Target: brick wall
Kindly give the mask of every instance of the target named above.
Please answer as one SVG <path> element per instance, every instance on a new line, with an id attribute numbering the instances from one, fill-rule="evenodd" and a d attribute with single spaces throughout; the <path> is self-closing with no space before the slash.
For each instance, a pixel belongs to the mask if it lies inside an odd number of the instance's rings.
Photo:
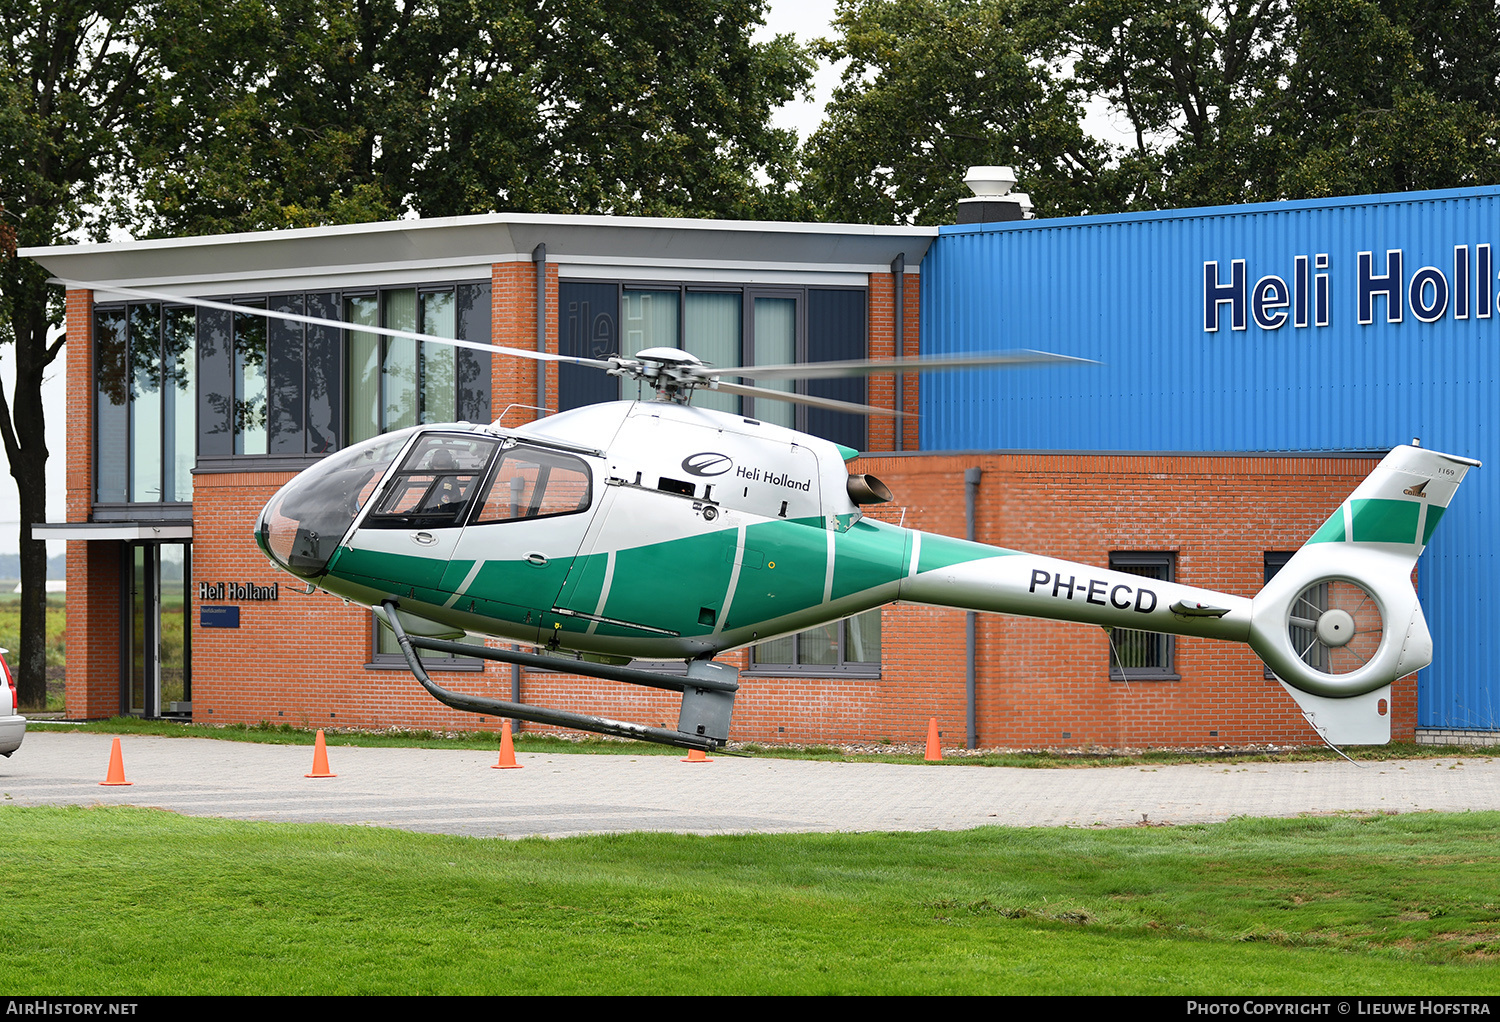
<path id="1" fill-rule="evenodd" d="M 1010 548 L 1107 567 L 1111 551 L 1174 551 L 1177 581 L 1251 597 L 1262 585 L 1265 551 L 1294 551 L 1377 463 L 1372 459 L 998 454 L 978 457 L 942 456 L 861 459 L 855 471 L 870 471 L 892 486 L 897 502 L 880 509 L 880 517 L 936 532 L 963 536 L 966 468 L 982 469 L 976 512 L 976 539 Z M 977 728 L 980 745 L 1064 747 L 1318 743 L 1299 710 L 1247 646 L 1178 636 L 1175 663 L 1181 681 L 1109 681 L 1110 640 L 1101 628 L 981 614 L 976 626 Z M 886 729 L 911 734 L 933 714 L 955 742 L 963 736 L 964 616 L 960 611 L 912 608 L 886 614 L 883 678 L 893 684 L 878 718 Z M 1392 692 L 1393 736 L 1410 741 L 1417 716 L 1414 675 L 1397 683 Z M 913 701 L 931 699 L 930 710 Z"/>
<path id="2" fill-rule="evenodd" d="M 1260 587 L 1265 551 L 1295 549 L 1375 464 L 1354 459 L 996 454 L 976 457 L 936 455 L 862 458 L 854 470 L 874 472 L 892 486 L 898 501 L 877 510 L 880 518 L 951 535 L 964 534 L 964 470 L 982 469 L 976 529 L 980 541 L 1105 566 L 1111 551 L 1175 551 L 1178 581 L 1250 596 Z M 1178 681 L 1109 681 L 1109 641 L 1099 628 L 980 614 L 976 631 L 977 727 L 980 745 L 1055 748 L 1317 743 L 1294 704 L 1246 647 L 1201 639 L 1177 638 Z M 425 694 L 405 671 L 372 669 L 369 613 L 322 594 L 302 596 L 285 586 L 277 603 L 243 603 L 239 630 L 201 629 L 194 621 L 194 708 L 199 721 L 470 729 L 498 724 L 443 707 Z M 878 679 L 744 677 L 732 731 L 735 739 L 771 742 L 920 741 L 934 715 L 950 747 L 964 744 L 964 613 L 952 610 L 898 605 L 883 614 L 883 668 Z M 288 476 L 244 473 L 196 477 L 194 581 L 286 582 L 254 547 L 250 529 L 256 512 Z M 523 671 L 523 700 L 671 728 L 677 722 L 678 696 L 592 679 Z M 489 663 L 483 672 L 435 673 L 439 685 L 496 698 L 511 698 L 511 667 Z M 1404 679 L 1393 693 L 1394 733 L 1409 740 L 1415 723 L 1415 679 Z M 745 669 L 748 655 L 741 651 L 722 658 Z"/>
<path id="3" fill-rule="evenodd" d="M 870 358 L 885 359 L 895 356 L 895 274 L 869 274 L 868 291 L 868 349 Z M 899 423 L 893 418 L 873 417 L 869 420 L 867 448 L 871 451 L 890 451 L 895 449 L 894 442 L 897 430 L 901 431 L 904 450 L 916 450 L 919 445 L 917 420 L 919 375 L 906 373 L 902 381 L 902 410 L 913 413 Z M 913 273 L 904 273 L 903 298 L 904 314 L 902 328 L 903 342 L 901 355 L 914 358 L 920 353 L 919 336 L 920 277 Z M 896 376 L 891 374 L 869 376 L 867 386 L 867 402 L 878 407 L 895 408 Z"/>
<path id="4" fill-rule="evenodd" d="M 67 622 L 66 705 L 69 719 L 91 719 L 116 715 L 120 709 L 121 653 L 121 594 L 122 546 L 119 542 L 69 542 L 67 548 L 68 614 Z M 67 377 L 66 521 L 88 522 L 92 504 L 93 478 L 91 452 L 94 430 L 94 395 L 92 347 L 92 291 L 68 290 L 66 299 Z"/>

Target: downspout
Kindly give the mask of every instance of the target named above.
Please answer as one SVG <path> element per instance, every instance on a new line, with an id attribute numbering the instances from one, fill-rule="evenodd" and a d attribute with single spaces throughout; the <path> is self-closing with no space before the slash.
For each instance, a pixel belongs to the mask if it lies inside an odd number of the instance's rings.
<path id="1" fill-rule="evenodd" d="M 904 253 L 900 253 L 892 260 L 894 315 L 894 356 L 899 359 L 904 355 Z M 897 373 L 895 377 L 895 397 L 894 406 L 897 411 L 904 411 L 904 374 Z M 894 438 L 893 451 L 903 451 L 904 427 L 902 420 L 898 417 L 893 420 Z"/>
<path id="2" fill-rule="evenodd" d="M 536 306 L 535 310 L 536 350 L 543 353 L 546 349 L 546 270 L 547 252 L 545 243 L 539 243 L 533 250 L 532 256 L 535 267 L 535 286 Z M 539 415 L 546 414 L 539 409 L 546 409 L 546 362 L 537 362 L 536 401 Z M 522 678 L 522 666 L 518 663 L 511 663 L 511 703 L 523 703 Z M 512 719 L 512 731 L 519 734 L 524 724 L 520 719 Z M 512 643 L 512 650 L 519 651 L 520 647 Z"/>
<path id="3" fill-rule="evenodd" d="M 536 328 L 536 350 L 541 353 L 546 351 L 546 274 L 547 252 L 546 245 L 542 243 L 536 246 L 532 254 L 536 272 L 535 294 L 536 298 L 535 320 Z M 546 369 L 546 362 L 539 362 L 537 368 L 536 406 L 540 409 L 547 408 Z"/>
<path id="4" fill-rule="evenodd" d="M 965 683 L 966 705 L 966 748 L 973 750 L 977 747 L 976 718 L 976 614 L 971 611 L 966 613 L 966 676 Z M 981 470 L 976 467 L 965 470 L 966 539 L 975 542 L 975 530 L 976 507 L 981 474 Z"/>

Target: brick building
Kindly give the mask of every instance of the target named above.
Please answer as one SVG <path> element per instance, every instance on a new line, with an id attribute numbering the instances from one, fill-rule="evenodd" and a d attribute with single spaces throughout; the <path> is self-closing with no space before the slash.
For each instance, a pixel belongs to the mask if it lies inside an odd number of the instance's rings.
<path id="1" fill-rule="evenodd" d="M 69 542 L 68 715 L 82 719 L 122 713 L 189 717 L 198 722 L 470 729 L 499 723 L 449 709 L 424 694 L 367 611 L 301 588 L 267 561 L 251 539 L 255 517 L 279 486 L 330 452 L 403 425 L 460 419 L 518 425 L 539 414 L 637 394 L 611 376 L 379 335 L 376 328 L 404 329 L 495 345 L 592 356 L 662 345 L 686 347 L 713 363 L 757 364 L 918 354 L 926 319 L 946 314 L 922 273 L 936 229 L 504 215 L 28 251 L 68 286 L 68 517 L 38 533 Z M 901 605 L 724 655 L 743 671 L 732 736 L 743 741 L 916 741 L 937 716 L 947 745 L 1089 747 L 1316 742 L 1295 705 L 1247 647 L 988 615 L 946 610 Z M 816 433 L 866 453 L 850 467 L 885 479 L 896 498 L 871 514 L 921 529 L 1251 596 L 1376 463 L 1370 452 L 1287 455 L 1137 452 L 919 451 L 920 420 L 869 419 L 709 394 L 719 407 Z M 433 675 L 450 688 L 665 726 L 676 720 L 676 695 L 459 657 L 431 662 Z M 810 392 L 917 411 L 924 381 L 912 377 L 804 383 Z M 1415 681 L 1407 678 L 1392 693 L 1393 736 L 1410 740 L 1417 722 Z M 322 325 L 181 303 L 180 296 L 323 319 Z"/>

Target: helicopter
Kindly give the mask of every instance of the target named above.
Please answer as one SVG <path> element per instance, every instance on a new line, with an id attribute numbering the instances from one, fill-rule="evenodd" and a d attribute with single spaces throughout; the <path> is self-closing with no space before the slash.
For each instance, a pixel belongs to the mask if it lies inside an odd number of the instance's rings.
<path id="1" fill-rule="evenodd" d="M 494 423 L 425 424 L 382 435 L 333 453 L 287 482 L 259 512 L 254 539 L 274 565 L 317 589 L 369 608 L 391 628 L 415 678 L 434 698 L 456 709 L 713 752 L 728 741 L 739 672 L 716 655 L 841 619 L 897 601 L 1248 643 L 1330 744 L 1388 743 L 1390 684 L 1430 664 L 1433 643 L 1411 580 L 1412 570 L 1468 470 L 1480 462 L 1408 444 L 1394 448 L 1253 598 L 913 530 L 868 517 L 864 509 L 893 499 L 884 482 L 846 467 L 857 451 L 785 426 L 692 404 L 693 394 L 705 390 L 869 415 L 901 412 L 744 383 L 997 367 L 1082 364 L 1090 360 L 1033 351 L 715 368 L 682 349 L 659 347 L 601 358 L 562 355 L 361 325 L 363 330 L 535 360 L 587 366 L 653 387 L 656 398 L 591 404 L 510 428 Z M 451 691 L 432 682 L 416 652 L 425 649 L 681 692 L 676 730 Z M 338 321 L 186 298 L 193 304 L 342 328 Z M 466 633 L 497 637 L 536 653 L 457 643 Z M 632 661 L 685 661 L 685 674 L 634 667 Z M 184 298 L 111 285 L 107 290 L 159 300 Z"/>

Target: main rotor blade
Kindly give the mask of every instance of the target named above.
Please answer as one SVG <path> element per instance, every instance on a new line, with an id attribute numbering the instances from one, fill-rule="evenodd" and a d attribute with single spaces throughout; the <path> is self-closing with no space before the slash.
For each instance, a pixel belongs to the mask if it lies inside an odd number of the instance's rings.
<path id="1" fill-rule="evenodd" d="M 942 371 L 985 368 L 1056 364 L 1100 364 L 1094 360 L 1032 350 L 1017 350 L 1006 352 L 969 353 L 883 360 L 866 359 L 792 364 L 719 368 L 705 366 L 688 369 L 691 374 L 705 377 L 728 376 L 743 379 L 809 379 L 865 376 L 875 374 Z"/>
<path id="2" fill-rule="evenodd" d="M 863 415 L 874 415 L 899 418 L 907 416 L 911 413 L 868 405 L 741 384 L 736 384 L 720 381 L 715 389 L 718 392 L 781 401 L 834 411 Z"/>
<path id="3" fill-rule="evenodd" d="M 240 305 L 121 286 L 67 280 L 58 278 L 58 282 L 68 286 L 171 304 L 184 304 L 213 309 L 357 332 L 404 338 L 526 358 L 538 361 L 568 363 L 608 369 L 616 367 L 612 361 L 548 353 L 389 328 L 371 326 L 277 311 L 246 305 Z"/>

